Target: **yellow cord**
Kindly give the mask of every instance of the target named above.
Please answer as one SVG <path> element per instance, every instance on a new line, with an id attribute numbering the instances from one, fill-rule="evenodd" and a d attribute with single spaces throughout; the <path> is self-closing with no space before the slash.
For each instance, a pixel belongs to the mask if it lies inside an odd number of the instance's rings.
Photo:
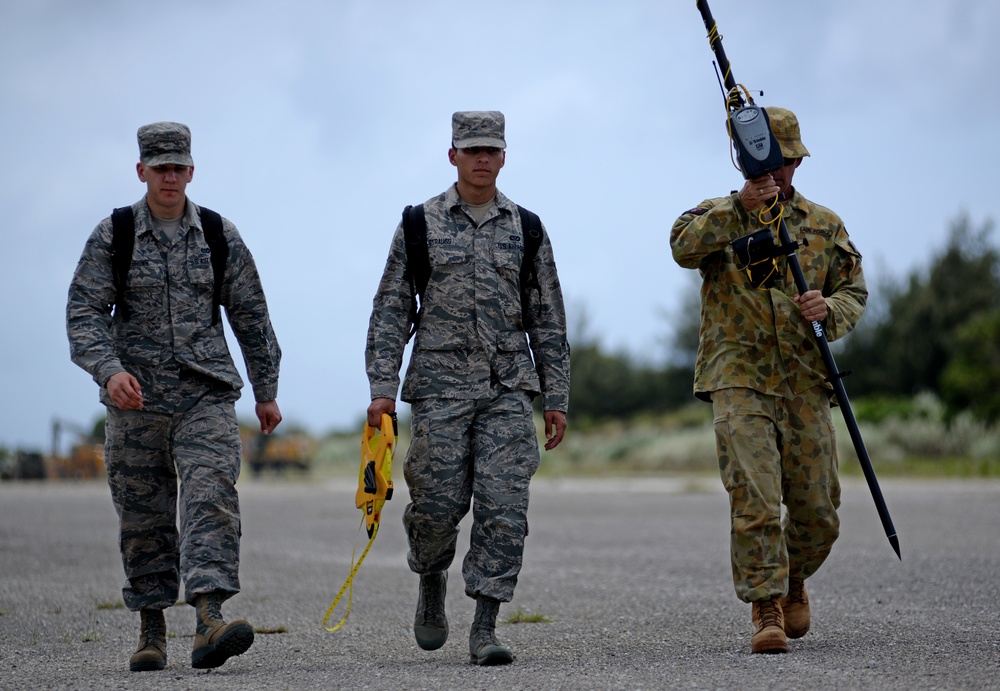
<path id="1" fill-rule="evenodd" d="M 354 548 L 352 550 L 352 567 L 348 577 L 328 609 L 323 619 L 323 625 L 326 630 L 332 632 L 338 630 L 346 621 L 350 612 L 353 590 L 352 583 L 355 575 L 360 568 L 377 535 L 379 524 L 375 522 L 373 532 L 366 547 L 357 563 L 354 563 L 354 556 L 356 552 L 357 540 L 355 540 Z M 327 622 L 344 593 L 348 589 L 348 598 L 347 609 L 342 619 L 335 626 L 331 627 L 327 626 Z M 359 529 L 360 534 L 361 527 L 365 525 L 365 519 L 363 515 Z"/>

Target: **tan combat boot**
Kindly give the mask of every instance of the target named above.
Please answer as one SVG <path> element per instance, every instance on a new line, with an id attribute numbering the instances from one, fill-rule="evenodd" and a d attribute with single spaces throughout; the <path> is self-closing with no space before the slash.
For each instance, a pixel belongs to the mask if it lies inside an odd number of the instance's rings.
<path id="1" fill-rule="evenodd" d="M 784 629 L 783 615 L 780 600 L 776 599 L 765 600 L 752 602 L 752 620 L 755 628 L 755 632 L 752 637 L 752 653 L 784 653 L 788 651 L 786 635 Z"/>
<path id="2" fill-rule="evenodd" d="M 165 669 L 167 659 L 166 644 L 166 626 L 163 610 L 142 609 L 140 613 L 141 619 L 141 627 L 138 647 L 135 653 L 130 657 L 129 664 L 130 671 L 153 671 Z"/>
<path id="3" fill-rule="evenodd" d="M 414 634 L 419 647 L 424 650 L 435 650 L 441 648 L 447 640 L 449 631 L 445 610 L 447 572 L 437 572 L 420 575 L 420 582 L 417 608 L 414 623 Z"/>
<path id="4" fill-rule="evenodd" d="M 804 579 L 789 578 L 789 588 L 787 596 L 781 600 L 784 619 L 784 631 L 789 638 L 795 639 L 800 638 L 808 632 L 810 625 L 810 613 L 809 602 L 804 583 Z"/>
<path id="5" fill-rule="evenodd" d="M 230 657 L 240 655 L 250 648 L 254 640 L 254 630 L 248 622 L 240 620 L 228 624 L 222 619 L 221 606 L 224 598 L 219 593 L 209 593 L 196 596 L 195 603 L 197 621 L 192 656 L 192 667 L 202 669 L 219 667 Z"/>
<path id="6" fill-rule="evenodd" d="M 500 601 L 495 599 L 483 596 L 478 596 L 475 616 L 470 635 L 470 663 L 478 665 L 499 665 L 510 664 L 513 660 L 513 651 L 508 647 L 500 644 L 495 635 L 496 619 L 499 611 Z"/>

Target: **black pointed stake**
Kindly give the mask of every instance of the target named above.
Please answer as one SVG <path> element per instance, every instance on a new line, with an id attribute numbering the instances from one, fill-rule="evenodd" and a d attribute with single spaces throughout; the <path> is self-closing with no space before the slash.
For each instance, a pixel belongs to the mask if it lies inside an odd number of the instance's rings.
<path id="1" fill-rule="evenodd" d="M 811 326 L 827 370 L 827 378 L 833 387 L 838 402 L 843 414 L 857 455 L 875 504 L 886 535 L 897 557 L 901 560 L 899 542 L 873 467 L 861 435 L 842 380 L 844 375 L 839 371 L 833 356 L 822 323 L 813 321 Z M 710 46 L 715 54 L 725 86 L 727 107 L 731 109 L 743 106 L 744 102 L 731 71 L 731 65 L 722 46 L 722 38 L 706 0 L 696 0 L 696 4 L 702 16 L 708 35 Z M 787 261 L 799 294 L 804 294 L 809 288 L 794 250 L 799 244 L 791 242 L 783 217 L 778 217 L 778 240 L 782 248 L 787 248 Z M 778 146 L 771 133 L 771 144 Z M 741 170 L 746 171 L 749 167 L 741 164 Z M 757 172 L 761 168 L 758 162 Z"/>

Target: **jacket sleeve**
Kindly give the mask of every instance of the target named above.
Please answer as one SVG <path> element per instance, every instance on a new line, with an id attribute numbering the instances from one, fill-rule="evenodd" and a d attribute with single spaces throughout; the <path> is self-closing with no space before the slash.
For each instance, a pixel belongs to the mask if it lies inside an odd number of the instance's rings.
<path id="1" fill-rule="evenodd" d="M 281 352 L 270 318 L 262 283 L 253 257 L 235 227 L 226 219 L 225 230 L 229 247 L 229 255 L 223 287 L 222 302 L 225 307 L 228 320 L 241 349 L 256 402 L 274 401 L 277 397 Z"/>
<path id="2" fill-rule="evenodd" d="M 854 329 L 865 311 L 868 296 L 868 292 L 861 264 L 862 257 L 848 237 L 846 231 L 842 230 L 836 236 L 831 264 L 826 276 L 823 292 L 826 297 L 828 312 L 826 323 L 826 332 L 828 339 L 832 342 L 844 336 Z"/>
<path id="3" fill-rule="evenodd" d="M 706 261 L 717 252 L 724 249 L 735 239 L 751 232 L 753 222 L 735 193 L 728 197 L 705 200 L 697 206 L 683 213 L 674 223 L 670 235 L 670 244 L 673 258 L 677 264 L 684 268 L 695 269 L 703 269 Z"/>
<path id="4" fill-rule="evenodd" d="M 110 377 L 125 370 L 115 352 L 111 330 L 112 317 L 108 309 L 115 299 L 111 261 L 111 219 L 106 219 L 94 229 L 87 241 L 69 286 L 66 314 L 67 333 L 72 361 L 90 374 L 98 385 L 104 386 Z"/>
<path id="5" fill-rule="evenodd" d="M 373 303 L 366 343 L 365 359 L 371 398 L 397 398 L 404 350 L 412 323 L 411 316 L 414 300 L 409 282 L 405 276 L 406 256 L 402 222 L 395 232 L 386 264 Z"/>
<path id="6" fill-rule="evenodd" d="M 570 348 L 567 338 L 567 326 L 565 308 L 551 243 L 543 225 L 543 236 L 534 262 L 538 280 L 538 290 L 530 290 L 528 294 L 528 309 L 532 318 L 527 330 L 543 399 L 543 409 L 568 412 L 570 380 Z"/>

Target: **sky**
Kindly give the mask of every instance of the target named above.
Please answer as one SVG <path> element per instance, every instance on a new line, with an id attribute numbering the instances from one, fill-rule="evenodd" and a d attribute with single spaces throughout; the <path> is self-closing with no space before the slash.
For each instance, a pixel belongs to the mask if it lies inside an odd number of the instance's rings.
<path id="1" fill-rule="evenodd" d="M 7 394 L 0 417 L 0 446 L 50 450 L 53 421 L 89 428 L 103 413 L 94 381 L 70 361 L 65 328 L 66 291 L 87 237 L 112 208 L 140 200 L 146 190 L 135 174 L 138 126 L 170 119 L 190 125 L 196 174 L 187 195 L 233 220 L 257 261 L 283 357 L 278 399 L 286 426 L 318 433 L 359 429 L 370 398 L 364 368 L 365 338 L 373 297 L 402 208 L 441 193 L 457 177 L 447 158 L 453 111 L 500 110 L 506 115 L 508 151 L 497 185 L 506 196 L 541 215 L 552 241 L 569 314 L 571 339 L 596 338 L 607 350 L 659 362 L 697 277 L 671 261 L 669 227 L 684 210 L 742 186 L 724 130 L 725 107 L 705 29 L 694 0 L 507 0 L 503 3 L 466 0 L 176 0 L 168 4 L 112 0 L 4 0 L 0 5 L 0 131 L 2 135 L 0 293 L 0 379 Z M 926 266 L 962 213 L 977 227 L 999 218 L 1000 92 L 994 68 L 1000 6 L 995 0 L 711 0 L 736 81 L 748 88 L 757 104 L 795 110 L 811 155 L 796 172 L 794 184 L 807 197 L 838 212 L 863 256 L 870 288 Z M 254 418 L 249 385 L 236 408 L 241 418 Z M 242 373 L 244 364 L 230 331 L 230 345 Z"/>

